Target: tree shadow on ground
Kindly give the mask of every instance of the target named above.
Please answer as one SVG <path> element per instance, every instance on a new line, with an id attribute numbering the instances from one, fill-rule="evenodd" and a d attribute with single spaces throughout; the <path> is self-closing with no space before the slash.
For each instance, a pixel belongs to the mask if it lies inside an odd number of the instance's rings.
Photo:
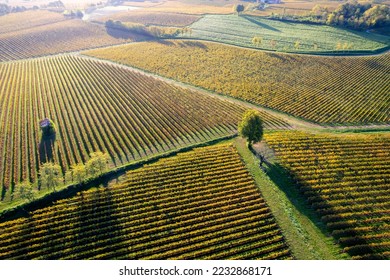
<path id="1" fill-rule="evenodd" d="M 134 41 L 144 41 L 153 39 L 154 38 L 150 35 L 146 34 L 142 34 L 128 31 L 117 28 L 107 27 L 106 25 L 106 33 L 110 36 L 117 39 L 131 40 Z"/>
<path id="2" fill-rule="evenodd" d="M 242 16 L 242 18 L 244 18 L 250 22 L 255 24 L 262 28 L 267 29 L 271 31 L 277 32 L 281 32 L 280 30 L 264 23 L 258 21 L 249 16 Z"/>
<path id="3" fill-rule="evenodd" d="M 372 259 L 383 259 L 383 256 L 373 251 L 358 231 L 351 228 L 347 232 L 343 232 L 344 229 L 343 222 L 347 222 L 342 216 L 337 213 L 327 200 L 322 197 L 319 192 L 311 192 L 310 201 L 315 201 L 315 203 L 309 203 L 304 192 L 311 188 L 302 186 L 297 178 L 287 169 L 278 163 L 271 163 L 273 164 L 268 164 L 266 173 L 269 177 L 285 194 L 298 211 L 309 218 L 324 235 L 333 237 L 336 243 L 340 244 L 343 248 L 355 245 L 360 245 L 357 249 L 350 252 L 345 252 L 351 257 L 359 255 L 368 255 Z M 340 222 L 340 228 L 327 224 L 325 217 L 328 213 L 332 215 L 332 221 L 336 221 Z M 342 238 L 347 236 L 350 237 L 346 243 Z M 321 209 L 326 209 L 327 214 L 321 213 Z M 315 204 L 322 206 L 316 209 Z"/>
<path id="4" fill-rule="evenodd" d="M 46 135 L 42 135 L 40 140 L 39 147 L 39 153 L 40 163 L 52 162 L 53 160 L 54 151 L 54 147 L 56 139 L 56 133 L 52 133 L 54 134 Z"/>
<path id="5" fill-rule="evenodd" d="M 207 51 L 207 46 L 204 44 L 200 42 L 194 41 L 183 41 L 179 43 L 179 46 L 184 47 L 195 47 L 203 49 L 206 49 Z"/>

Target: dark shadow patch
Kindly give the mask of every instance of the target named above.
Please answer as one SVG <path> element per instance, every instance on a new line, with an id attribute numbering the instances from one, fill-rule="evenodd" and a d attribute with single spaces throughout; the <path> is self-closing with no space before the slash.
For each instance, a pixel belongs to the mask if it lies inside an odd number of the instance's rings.
<path id="1" fill-rule="evenodd" d="M 132 32 L 117 28 L 107 27 L 106 25 L 106 33 L 110 36 L 117 39 L 121 39 L 138 41 L 142 41 L 154 39 L 153 38 L 151 35 Z"/>
<path id="2" fill-rule="evenodd" d="M 173 42 L 165 40 L 157 40 L 154 42 L 158 42 L 156 43 L 161 44 L 167 46 L 175 46 L 175 44 Z"/>
<path id="3" fill-rule="evenodd" d="M 184 41 L 180 43 L 181 46 L 188 47 L 194 47 L 203 49 L 207 50 L 208 49 L 206 45 L 200 42 L 196 41 Z"/>
<path id="4" fill-rule="evenodd" d="M 342 216 L 338 214 L 328 201 L 322 198 L 319 192 L 309 186 L 302 185 L 297 177 L 291 172 L 278 163 L 267 165 L 267 174 L 272 181 L 283 191 L 291 202 L 299 212 L 306 216 L 327 236 L 332 236 L 336 242 L 344 248 L 355 245 L 360 245 L 355 248 L 343 252 L 352 257 L 355 256 L 370 256 L 370 259 L 383 259 L 384 257 L 372 250 L 361 235 L 355 230 L 351 228 L 346 231 L 347 222 Z M 330 215 L 331 217 L 331 221 L 338 221 L 335 223 L 330 223 Z M 349 237 L 347 239 L 342 237 Z"/>
<path id="5" fill-rule="evenodd" d="M 244 18 L 252 23 L 256 24 L 257 25 L 262 28 L 270 30 L 276 32 L 281 32 L 280 30 L 269 25 L 263 23 L 256 20 L 251 17 L 247 16 L 242 16 L 242 18 Z"/>
<path id="6" fill-rule="evenodd" d="M 39 145 L 39 153 L 40 163 L 52 162 L 53 161 L 54 147 L 56 139 L 56 133 L 53 133 L 49 135 L 42 135 Z"/>

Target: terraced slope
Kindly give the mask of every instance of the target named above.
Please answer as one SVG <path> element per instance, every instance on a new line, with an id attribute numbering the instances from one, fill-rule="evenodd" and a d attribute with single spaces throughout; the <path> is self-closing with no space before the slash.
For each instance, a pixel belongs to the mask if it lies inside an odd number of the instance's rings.
<path id="1" fill-rule="evenodd" d="M 124 181 L 111 187 L 94 189 L 79 194 L 75 197 L 57 202 L 52 206 L 43 208 L 34 212 L 28 217 L 0 223 L 0 259 L 7 259 L 291 259 L 292 256 L 277 224 L 235 149 L 229 145 L 219 145 L 199 149 L 160 161 L 128 173 Z"/>
<path id="2" fill-rule="evenodd" d="M 336 240 L 344 247 L 344 251 L 356 259 L 390 259 L 390 199 L 390 134 L 337 136 L 331 135 L 317 135 L 300 132 L 288 132 L 267 134 L 266 141 L 275 151 L 281 165 L 290 172 L 310 206 L 320 217 Z"/>
<path id="3" fill-rule="evenodd" d="M 71 165 L 88 161 L 90 152 L 101 151 L 109 153 L 113 165 L 117 166 L 152 155 L 235 134 L 238 122 L 245 108 L 169 84 L 156 79 L 109 64 L 74 56 L 58 56 L 49 58 L 0 64 L 0 76 L 9 82 L 0 84 L 0 184 L 2 188 L 2 200 L 11 198 L 16 183 L 25 180 L 35 182 L 40 163 L 48 161 L 53 161 L 61 165 L 63 171 L 68 170 Z M 39 125 L 39 121 L 47 117 L 53 120 L 57 128 L 57 133 L 55 139 L 42 138 Z M 267 114 L 262 114 L 267 128 L 288 128 L 287 124 Z"/>
<path id="4" fill-rule="evenodd" d="M 390 124 L 390 54 L 370 57 L 324 57 L 261 52 L 205 42 L 174 41 L 140 43 L 110 48 L 88 51 L 88 55 L 116 61 L 157 73 L 164 76 L 248 101 L 318 123 L 330 125 L 341 125 Z"/>

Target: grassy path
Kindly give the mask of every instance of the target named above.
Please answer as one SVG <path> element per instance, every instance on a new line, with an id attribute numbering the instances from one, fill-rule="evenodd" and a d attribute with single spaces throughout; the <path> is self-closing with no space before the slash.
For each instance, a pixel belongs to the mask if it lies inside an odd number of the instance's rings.
<path id="1" fill-rule="evenodd" d="M 341 249 L 338 245 L 334 243 L 333 238 L 327 235 L 322 223 L 305 207 L 304 202 L 294 188 L 289 188 L 289 179 L 285 176 L 279 176 L 278 185 L 265 174 L 259 167 L 258 161 L 249 150 L 244 139 L 240 138 L 235 138 L 234 143 L 237 149 L 265 199 L 271 210 L 278 224 L 282 229 L 284 235 L 295 257 L 300 260 L 319 259 L 323 260 L 348 259 L 347 255 L 342 253 Z M 281 174 L 272 174 L 276 176 Z M 271 171 L 276 173 L 276 170 Z"/>

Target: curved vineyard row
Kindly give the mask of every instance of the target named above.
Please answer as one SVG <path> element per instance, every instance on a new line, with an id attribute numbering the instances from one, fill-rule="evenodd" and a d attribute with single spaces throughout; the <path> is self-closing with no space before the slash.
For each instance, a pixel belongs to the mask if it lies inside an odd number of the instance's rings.
<path id="1" fill-rule="evenodd" d="M 244 108 L 240 106 L 175 86 L 147 76 L 108 64 L 73 56 L 59 56 L 45 59 L 0 64 L 0 76 L 9 82 L 0 84 L 0 183 L 3 187 L 2 199 L 13 192 L 13 185 L 23 180 L 36 181 L 39 164 L 49 160 L 60 164 L 64 172 L 73 164 L 87 161 L 90 153 L 99 150 L 109 153 L 114 165 L 119 166 L 151 155 L 234 134 Z M 42 139 L 38 122 L 45 117 L 52 119 L 57 127 L 56 139 Z M 262 113 L 266 128 L 287 128 L 287 124 L 265 113 Z"/>
<path id="2" fill-rule="evenodd" d="M 0 17 L 0 27 L 1 25 L 0 34 L 2 34 L 17 31 L 25 29 L 29 29 L 40 26 L 47 25 L 55 23 L 62 21 L 67 20 L 63 15 L 55 12 L 51 12 L 43 10 L 37 10 L 35 11 L 26 11 L 22 13 L 11 13 Z"/>
<path id="3" fill-rule="evenodd" d="M 338 136 L 316 135 L 298 132 L 287 132 L 267 134 L 266 141 L 275 151 L 283 167 L 290 171 L 297 182 L 303 195 L 312 209 L 319 215 L 331 233 L 344 248 L 344 251 L 356 259 L 390 259 L 390 226 L 390 134 Z"/>
<path id="4" fill-rule="evenodd" d="M 80 20 L 65 20 L 67 21 L 56 22 L 51 24 L 34 27 L 30 29 L 25 29 L 0 35 L 0 61 L 6 61 L 22 59 L 34 57 L 74 51 L 96 47 L 117 44 L 135 40 L 139 36 L 121 31 L 108 29 L 98 25 L 86 23 Z"/>
<path id="5" fill-rule="evenodd" d="M 0 259 L 291 259 L 292 256 L 277 224 L 235 149 L 229 145 L 219 145 L 199 149 L 160 161 L 128 173 L 122 182 L 111 187 L 94 189 L 80 193 L 75 197 L 59 201 L 54 206 L 46 207 L 31 213 L 29 217 L 0 223 Z"/>
<path id="6" fill-rule="evenodd" d="M 245 100 L 267 107 L 285 112 L 305 119 L 324 124 L 390 124 L 390 54 L 372 57 L 321 57 L 268 53 L 243 49 L 210 43 L 190 41 L 166 41 L 165 44 L 149 42 L 89 51 L 88 55 L 116 61 L 157 73 L 161 75 Z"/>

